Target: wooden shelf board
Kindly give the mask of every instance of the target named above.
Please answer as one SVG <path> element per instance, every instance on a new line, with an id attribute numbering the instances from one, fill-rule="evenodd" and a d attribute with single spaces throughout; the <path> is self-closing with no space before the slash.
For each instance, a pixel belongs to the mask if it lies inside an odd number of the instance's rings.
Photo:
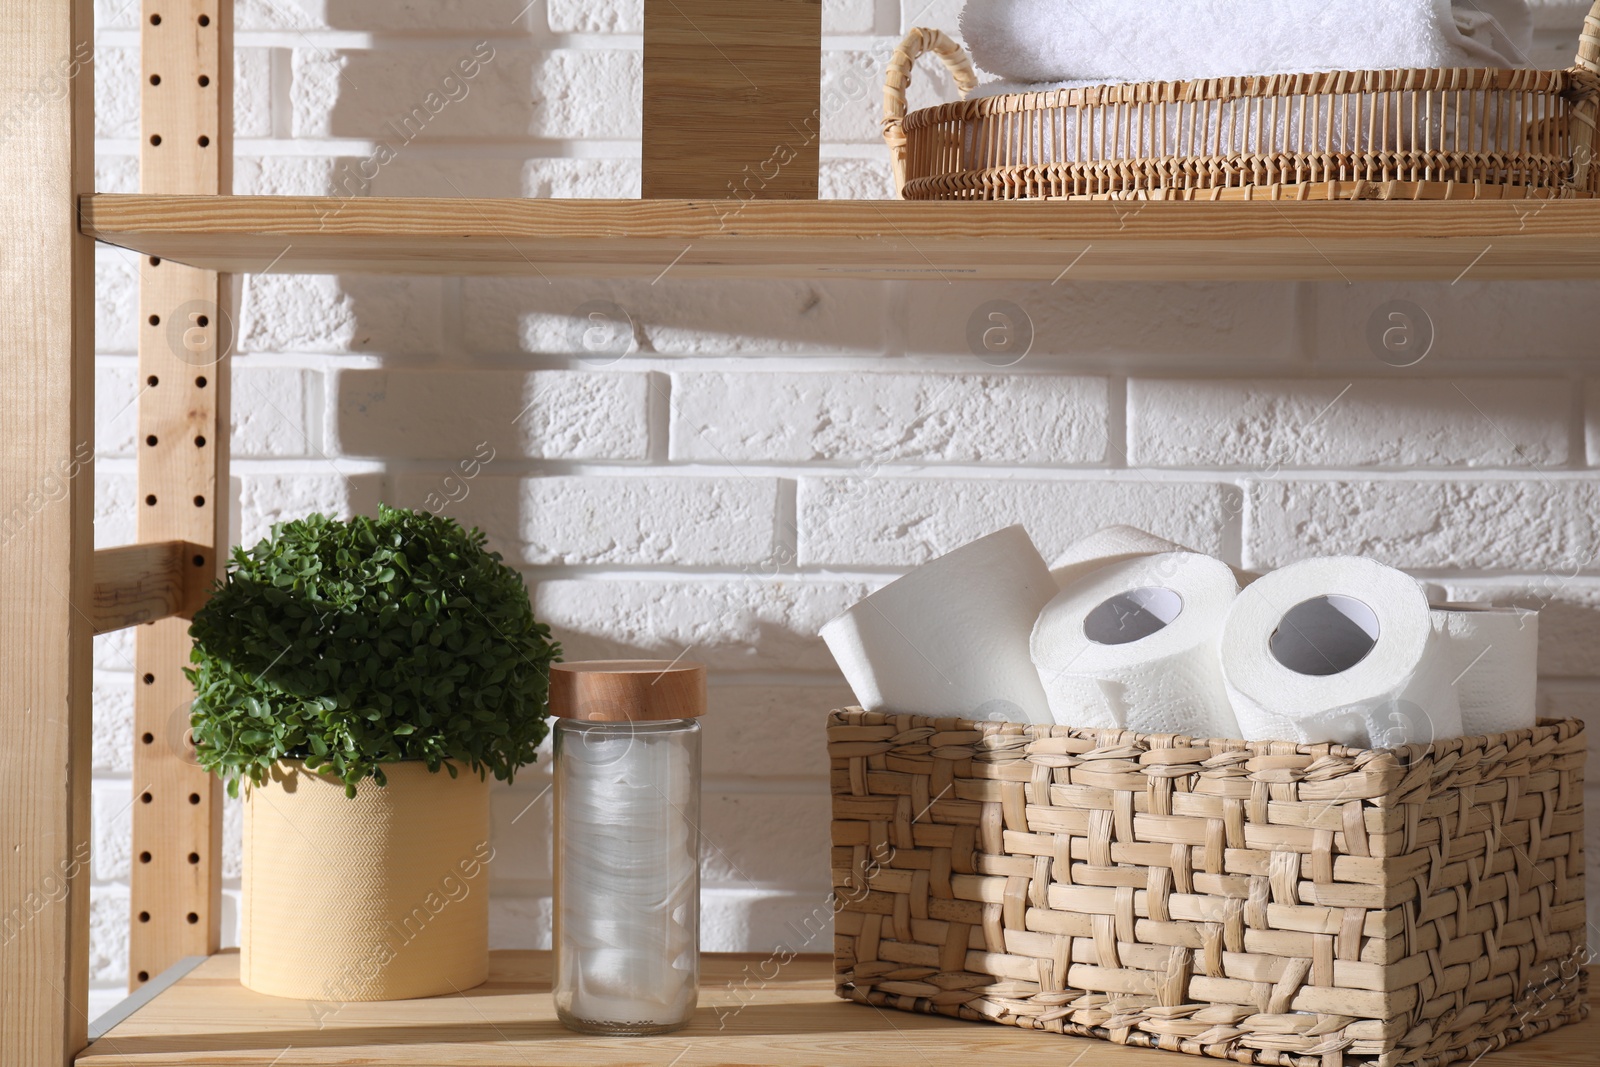
<path id="1" fill-rule="evenodd" d="M 381 1063 L 458 1067 L 588 1064 L 701 1067 L 761 1064 L 777 1067 L 878 1067 L 890 1063 L 951 1067 L 1004 1062 L 1010 1067 L 1174 1067 L 1207 1061 L 1085 1039 L 878 1009 L 840 1001 L 832 994 L 832 959 L 803 956 L 781 967 L 763 956 L 706 956 L 703 966 L 703 990 L 695 1023 L 683 1032 L 651 1038 L 593 1038 L 571 1033 L 556 1020 L 549 991 L 549 954 L 505 951 L 493 954 L 489 983 L 461 994 L 421 1001 L 369 1004 L 314 1004 L 252 994 L 239 985 L 236 953 L 214 955 L 80 1053 L 76 1067 L 144 1067 L 227 1064 L 231 1067 L 340 1067 Z M 1600 1032 L 1599 1013 L 1588 1021 L 1494 1053 L 1483 1067 L 1554 1067 L 1591 1063 Z"/>
<path id="2" fill-rule="evenodd" d="M 1375 280 L 1600 278 L 1600 200 L 1380 202 L 1071 202 L 949 203 L 877 201 L 615 201 L 99 195 L 81 199 L 82 232 L 107 243 L 207 269 L 239 273 L 381 273 L 678 278 L 821 277 L 948 280 Z"/>

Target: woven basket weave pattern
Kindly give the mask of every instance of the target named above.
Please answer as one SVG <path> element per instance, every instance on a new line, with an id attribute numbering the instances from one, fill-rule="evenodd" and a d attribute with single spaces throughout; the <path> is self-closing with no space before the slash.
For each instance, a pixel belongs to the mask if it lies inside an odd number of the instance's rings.
<path id="1" fill-rule="evenodd" d="M 1592 197 L 1600 193 L 1600 176 L 1592 167 L 1600 84 L 1600 6 L 1599 0 L 1588 18 L 1573 70 L 1419 69 L 1225 78 L 1188 82 L 1157 82 L 1005 95 L 941 105 L 906 114 L 905 96 L 916 57 L 930 52 L 941 57 L 964 95 L 978 83 L 970 62 L 957 44 L 938 30 L 914 29 L 896 51 L 886 79 L 884 133 L 894 161 L 897 185 L 905 199 L 1133 198 L 1154 199 L 1447 199 Z"/>
<path id="2" fill-rule="evenodd" d="M 1585 742 L 1581 721 L 1548 722 L 1528 731 L 1386 750 L 1229 741 L 888 715 L 852 709 L 830 718 L 838 991 L 847 1000 L 1263 1064 L 1328 1067 L 1450 1064 L 1585 1017 L 1583 789 Z"/>

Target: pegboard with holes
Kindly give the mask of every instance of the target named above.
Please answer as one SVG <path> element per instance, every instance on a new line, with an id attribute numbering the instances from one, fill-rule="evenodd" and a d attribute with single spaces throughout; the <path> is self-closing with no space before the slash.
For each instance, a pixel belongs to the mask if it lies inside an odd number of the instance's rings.
<path id="1" fill-rule="evenodd" d="M 205 584 L 220 574 L 228 538 L 227 463 L 231 339 L 228 278 L 149 256 L 141 265 L 138 465 L 140 542 L 191 542 L 190 581 Z M 133 831 L 135 860 L 131 880 L 130 988 L 136 988 L 183 957 L 215 952 L 220 944 L 221 794 L 218 783 L 196 765 L 187 719 L 192 690 L 182 673 L 190 649 L 186 619 L 170 618 L 141 626 L 137 631 Z M 210 0 L 145 0 L 142 27 L 141 190 L 151 193 L 221 194 L 231 190 L 231 4 Z"/>

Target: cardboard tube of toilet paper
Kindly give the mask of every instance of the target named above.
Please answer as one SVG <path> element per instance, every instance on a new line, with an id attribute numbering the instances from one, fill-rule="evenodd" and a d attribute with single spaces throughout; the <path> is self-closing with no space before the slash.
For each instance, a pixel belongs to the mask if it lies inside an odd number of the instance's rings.
<path id="1" fill-rule="evenodd" d="M 1239 594 L 1228 616 L 1222 639 L 1222 670 L 1245 739 L 1338 743 L 1361 749 L 1427 743 L 1461 735 L 1461 713 L 1453 685 L 1453 659 L 1444 637 L 1436 631 L 1422 586 L 1404 573 L 1366 558 L 1335 557 L 1307 560 L 1266 575 Z"/>
<path id="2" fill-rule="evenodd" d="M 1234 739 L 1240 735 L 1220 670 L 1219 649 L 1223 623 L 1239 588 L 1231 569 L 1220 561 L 1195 553 L 1169 552 L 1107 564 L 1068 586 L 1044 610 L 1033 630 L 1031 650 L 1057 724 L 1084 727 L 1118 727 L 1149 733 L 1174 733 L 1206 738 Z"/>
<path id="3" fill-rule="evenodd" d="M 1022 526 L 1013 526 L 971 543 L 922 566 L 876 592 L 824 626 L 821 633 L 861 705 L 868 710 L 1046 724 L 1054 722 L 1028 652 L 1029 635 L 1040 611 L 1057 591 L 1048 568 Z"/>
<path id="4" fill-rule="evenodd" d="M 1468 736 L 1513 732 L 1532 728 L 1537 722 L 1536 698 L 1539 613 L 1477 604 L 1436 604 L 1432 615 L 1436 629 L 1446 638 L 1455 672 L 1454 683 L 1461 709 L 1463 733 Z"/>
<path id="5" fill-rule="evenodd" d="M 1192 549 L 1132 526 L 1119 525 L 1103 528 L 1073 543 L 1050 567 L 1059 587 L 1063 589 L 1103 567 L 1119 562 L 1173 552 L 1192 553 Z M 1237 568 L 1232 568 L 1241 587 L 1259 576 Z"/>

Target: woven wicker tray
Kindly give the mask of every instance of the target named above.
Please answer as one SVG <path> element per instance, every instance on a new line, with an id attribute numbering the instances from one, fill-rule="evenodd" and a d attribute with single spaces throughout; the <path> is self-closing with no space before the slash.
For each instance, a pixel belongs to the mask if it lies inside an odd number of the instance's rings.
<path id="1" fill-rule="evenodd" d="M 940 30 L 913 29 L 894 53 L 886 79 L 883 131 L 893 158 L 897 188 L 904 199 L 991 200 L 1030 198 L 1267 199 L 1446 199 L 1591 197 L 1600 193 L 1600 171 L 1593 167 L 1600 100 L 1600 0 L 1595 0 L 1572 70 L 1419 69 L 1264 76 L 1118 85 L 995 96 L 907 112 L 906 95 L 915 59 L 930 52 L 941 56 L 964 96 L 978 85 L 971 63 L 959 46 Z"/>
<path id="2" fill-rule="evenodd" d="M 1230 741 L 889 715 L 851 709 L 830 717 L 837 991 L 849 1000 L 1254 1063 L 1307 1067 L 1443 1067 L 1586 1017 L 1583 831 L 1584 732 L 1580 721 L 1544 722 L 1532 730 L 1386 750 Z"/>

